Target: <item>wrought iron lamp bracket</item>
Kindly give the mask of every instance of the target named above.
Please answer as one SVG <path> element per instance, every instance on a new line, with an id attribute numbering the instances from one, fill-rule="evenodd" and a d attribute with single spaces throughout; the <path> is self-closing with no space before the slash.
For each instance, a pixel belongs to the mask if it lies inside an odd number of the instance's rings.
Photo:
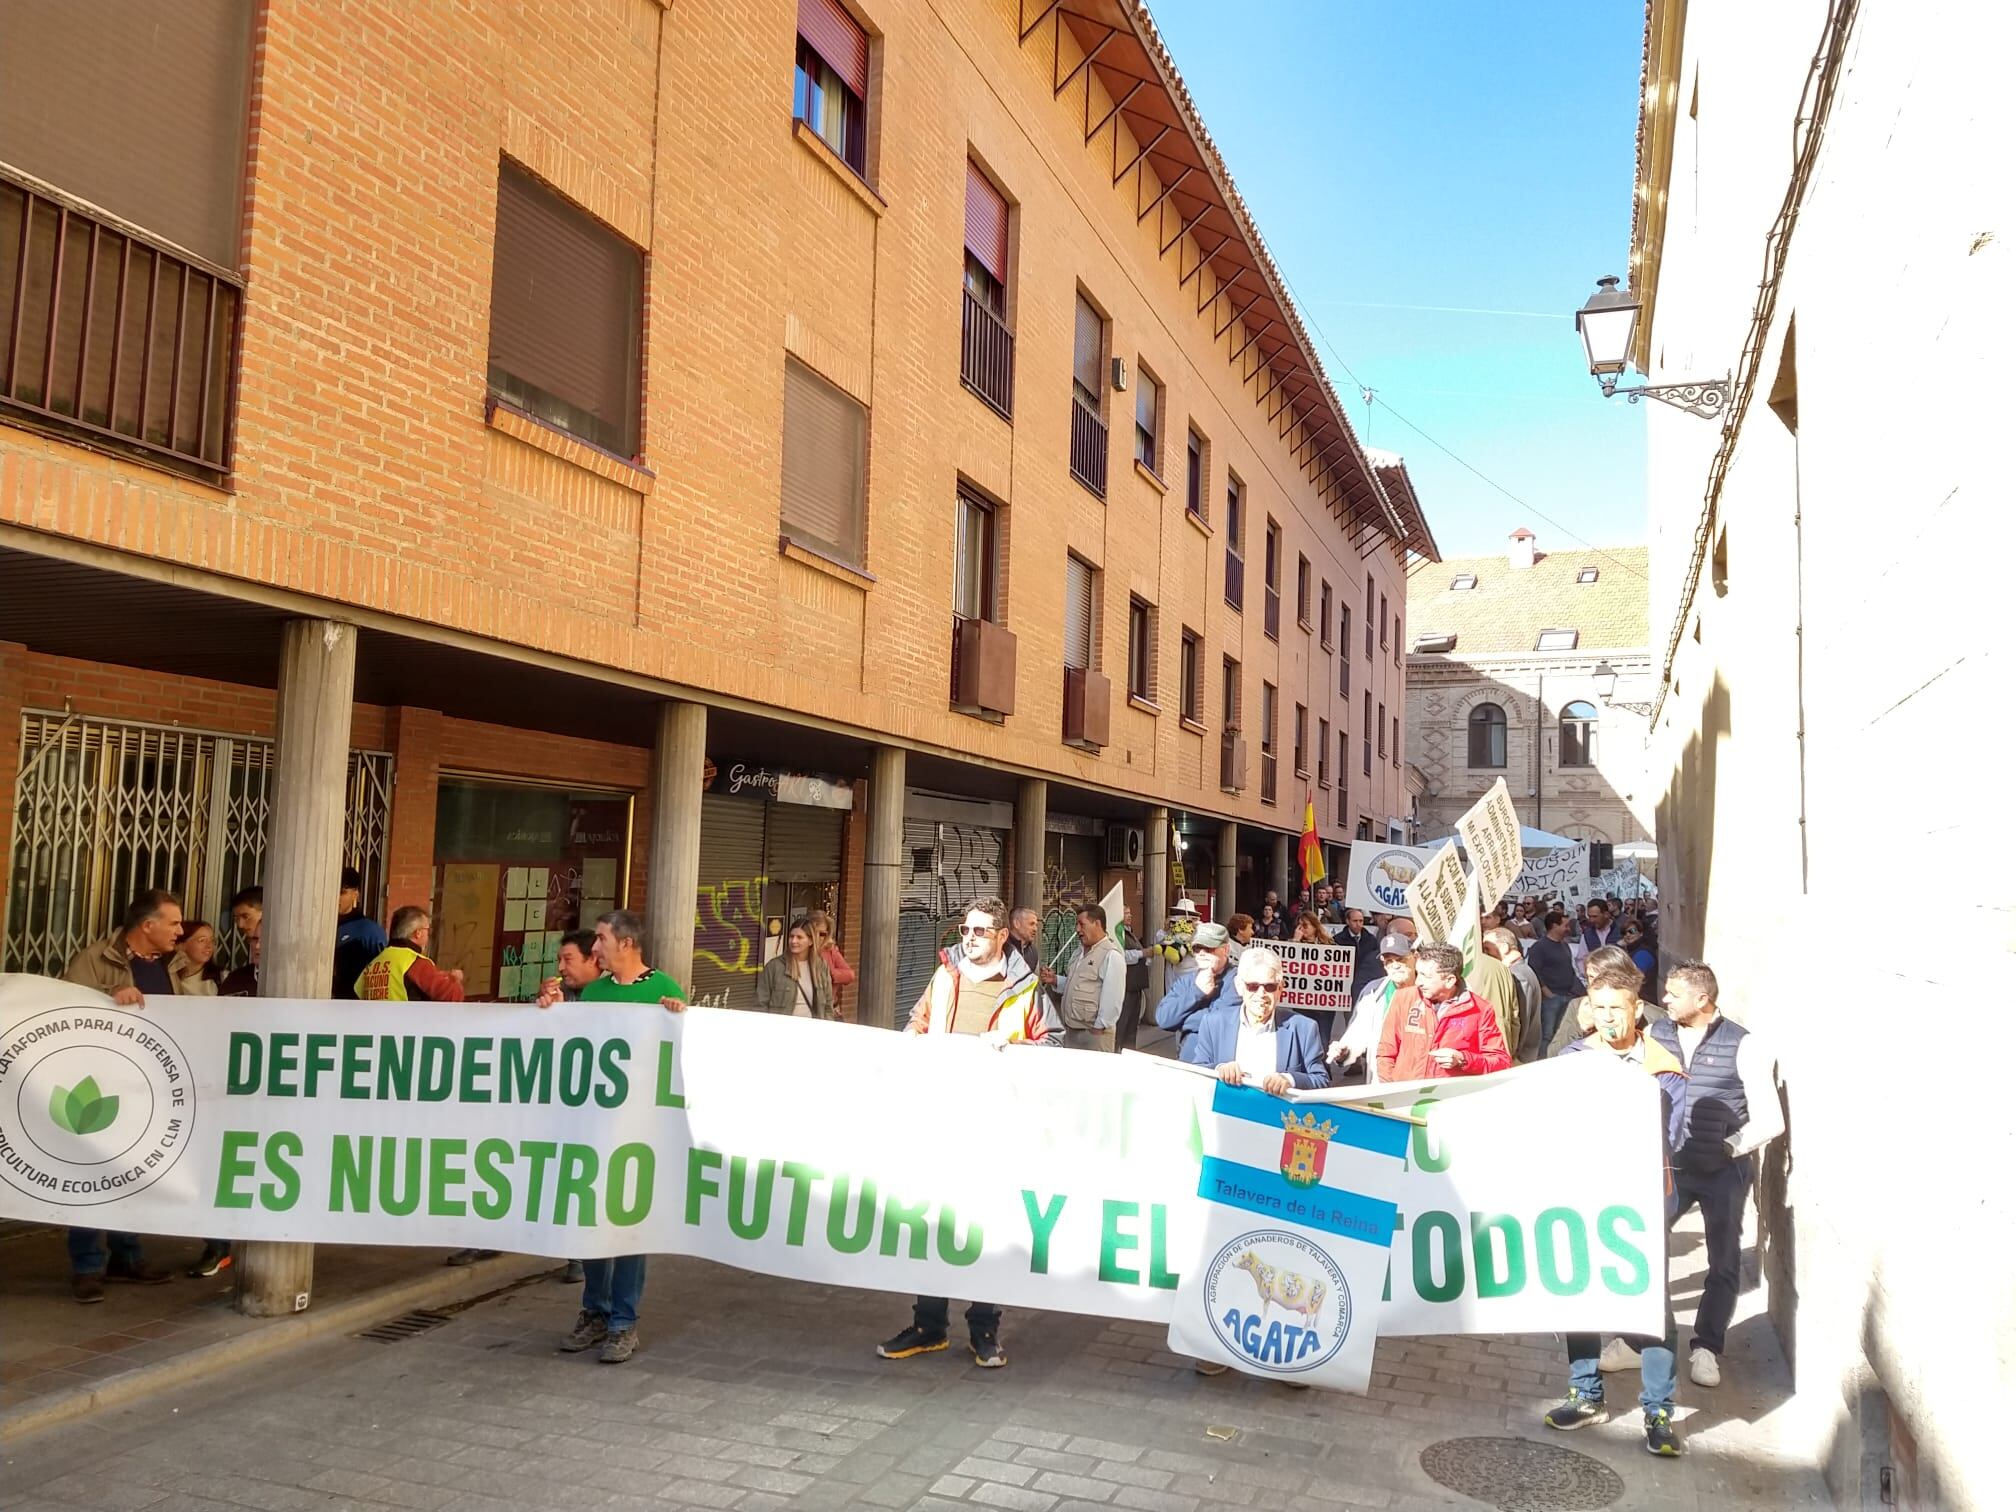
<path id="1" fill-rule="evenodd" d="M 1631 403 L 1638 403 L 1643 398 L 1654 399 L 1704 419 L 1714 419 L 1728 406 L 1730 385 L 1728 379 L 1620 389 L 1614 375 L 1602 378 L 1601 385 L 1605 397 L 1613 397 L 1621 393 Z"/>

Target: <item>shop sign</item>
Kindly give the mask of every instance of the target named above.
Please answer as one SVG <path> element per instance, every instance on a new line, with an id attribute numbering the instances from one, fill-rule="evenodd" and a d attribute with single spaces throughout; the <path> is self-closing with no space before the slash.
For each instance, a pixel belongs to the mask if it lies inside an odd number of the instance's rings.
<path id="1" fill-rule="evenodd" d="M 853 789 L 850 780 L 787 772 L 765 766 L 736 762 L 715 770 L 713 790 L 729 796 L 847 811 L 853 809 Z"/>

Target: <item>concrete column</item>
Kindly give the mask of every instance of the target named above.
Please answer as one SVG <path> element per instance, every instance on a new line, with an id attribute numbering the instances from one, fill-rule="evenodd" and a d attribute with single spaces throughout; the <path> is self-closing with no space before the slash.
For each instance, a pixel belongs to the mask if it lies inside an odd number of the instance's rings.
<path id="1" fill-rule="evenodd" d="M 1279 894 L 1284 910 L 1288 907 L 1293 897 L 1292 876 L 1294 849 L 1291 837 L 1277 832 L 1272 838 L 1271 886 Z"/>
<path id="2" fill-rule="evenodd" d="M 871 760 L 868 826 L 861 911 L 858 1022 L 879 1027 L 894 1028 L 903 851 L 903 819 L 906 790 L 906 753 L 901 747 L 876 747 Z"/>
<path id="3" fill-rule="evenodd" d="M 687 702 L 667 702 L 659 710 L 652 771 L 652 811 L 644 914 L 651 962 L 691 991 L 699 868 L 702 789 L 707 722 L 705 705 Z"/>
<path id="4" fill-rule="evenodd" d="M 336 929 L 336 903 L 347 808 L 346 769 L 352 723 L 356 648 L 356 627 L 326 620 L 299 619 L 283 626 L 278 674 L 273 794 L 266 853 L 259 981 L 261 996 L 326 1000 L 331 991 Z M 237 1308 L 250 1316 L 282 1316 L 307 1309 L 312 1289 L 314 1250 L 311 1244 L 248 1241 L 238 1244 L 234 1259 Z"/>
<path id="5" fill-rule="evenodd" d="M 1236 822 L 1226 821 L 1220 824 L 1217 850 L 1215 883 L 1217 899 L 1214 915 L 1215 922 L 1225 923 L 1237 909 L 1236 892 L 1238 869 L 1238 826 Z"/>
<path id="6" fill-rule="evenodd" d="M 1168 885 L 1169 810 L 1161 805 L 1149 809 L 1147 813 L 1141 926 L 1149 939 L 1167 920 L 1170 904 Z M 1158 1003 L 1165 989 L 1164 981 L 1166 962 L 1158 951 L 1149 961 L 1148 1004 Z"/>
<path id="7" fill-rule="evenodd" d="M 1041 911 L 1044 905 L 1045 842 L 1047 810 L 1047 780 L 1024 777 L 1018 784 L 1012 838 L 1014 854 L 1012 892 L 1008 900 L 1011 907 L 1027 906 Z"/>

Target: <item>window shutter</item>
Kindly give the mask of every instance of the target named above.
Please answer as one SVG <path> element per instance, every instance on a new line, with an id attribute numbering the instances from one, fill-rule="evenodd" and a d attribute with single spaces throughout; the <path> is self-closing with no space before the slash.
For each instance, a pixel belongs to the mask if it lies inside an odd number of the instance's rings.
<path id="1" fill-rule="evenodd" d="M 965 246 L 998 282 L 1005 286 L 1008 255 L 1008 208 L 1005 200 L 974 164 L 969 159 L 967 181 L 965 219 Z"/>
<path id="2" fill-rule="evenodd" d="M 869 46 L 866 33 L 837 0 L 799 0 L 798 31 L 855 95 L 865 101 L 867 95 Z"/>
<path id="3" fill-rule="evenodd" d="M 1103 322 L 1097 311 L 1081 295 L 1077 298 L 1074 349 L 1074 379 L 1097 402 L 1103 388 L 1100 371 L 1103 352 Z"/>
<path id="4" fill-rule="evenodd" d="M 863 504 L 867 411 L 858 403 L 796 361 L 787 359 L 785 376 L 782 496 L 782 523 L 785 534 L 857 566 L 863 559 Z"/>
<path id="5" fill-rule="evenodd" d="M 1091 669 L 1092 626 L 1094 589 L 1092 568 L 1076 557 L 1067 555 L 1066 574 L 1066 616 L 1063 654 L 1066 667 L 1084 670 Z"/>
<path id="6" fill-rule="evenodd" d="M 245 157 L 245 128 L 250 90 L 252 0 L 180 0 L 174 4 L 133 5 L 127 0 L 6 0 L 4 40 L 0 40 L 0 159 L 226 269 L 236 269 Z"/>

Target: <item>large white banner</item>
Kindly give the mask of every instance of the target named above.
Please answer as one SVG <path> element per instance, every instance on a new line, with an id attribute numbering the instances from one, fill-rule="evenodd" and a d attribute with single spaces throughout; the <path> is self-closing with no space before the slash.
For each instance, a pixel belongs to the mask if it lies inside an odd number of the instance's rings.
<path id="1" fill-rule="evenodd" d="M 1510 891 L 1518 898 L 1530 896 L 1544 900 L 1557 897 L 1572 905 L 1586 901 L 1590 896 L 1590 849 L 1587 841 L 1527 858 Z"/>
<path id="2" fill-rule="evenodd" d="M 1436 854 L 1433 850 L 1359 840 L 1350 846 L 1345 888 L 1345 905 L 1388 915 L 1410 913 L 1405 890 Z"/>
<path id="3" fill-rule="evenodd" d="M 1201 1252 L 1206 1206 L 1197 1196 L 1212 1082 L 1155 1059 L 1019 1045 L 998 1052 L 967 1036 L 903 1036 L 857 1026 L 736 1011 L 617 1005 L 389 1004 L 172 997 L 121 1009 L 92 991 L 38 977 L 0 976 L 0 1217 L 219 1238 L 491 1248 L 562 1257 L 657 1252 L 698 1255 L 763 1273 L 892 1292 L 920 1292 L 1095 1315 L 1167 1321 L 1186 1257 Z M 1379 1330 L 1410 1333 L 1583 1329 L 1656 1332 L 1661 1174 L 1649 1078 L 1601 1075 L 1579 1055 L 1480 1080 L 1376 1091 L 1428 1120 L 1384 1193 L 1400 1210 L 1393 1297 Z M 1534 1157 L 1557 1144 L 1562 1106 L 1605 1134 L 1562 1162 Z"/>

